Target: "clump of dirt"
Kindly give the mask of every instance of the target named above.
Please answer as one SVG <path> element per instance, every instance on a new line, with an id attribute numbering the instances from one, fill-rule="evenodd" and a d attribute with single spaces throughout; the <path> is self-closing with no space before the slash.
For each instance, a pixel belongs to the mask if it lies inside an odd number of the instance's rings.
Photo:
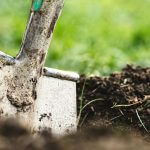
<path id="1" fill-rule="evenodd" d="M 134 67 L 128 64 L 122 71 L 121 73 L 114 73 L 107 77 L 96 77 L 98 76 L 91 77 L 87 77 L 83 74 L 77 84 L 78 106 L 78 114 L 81 115 L 80 119 L 79 126 L 85 125 L 89 122 L 95 118 L 103 120 L 108 120 L 104 123 L 112 125 L 110 126 L 116 126 L 121 124 L 138 129 L 141 133 L 145 133 L 149 135 L 150 129 L 150 68 Z M 81 108 L 83 108 L 82 110 L 81 112 Z"/>
<path id="2" fill-rule="evenodd" d="M 16 120 L 12 119 L 9 119 L 4 121 L 0 120 L 0 150 L 75 150 L 79 149 L 86 150 L 101 150 L 99 149 L 106 150 L 129 150 L 133 149 L 140 150 L 149 150 L 150 145 L 148 141 L 146 141 L 141 138 L 135 137 L 128 135 L 128 133 L 122 136 L 108 128 L 103 127 L 97 128 L 92 128 L 81 131 L 78 131 L 69 135 L 62 136 L 58 138 L 54 137 L 53 136 L 49 130 L 42 131 L 41 133 L 33 135 L 30 131 L 29 129 L 25 128 Z"/>

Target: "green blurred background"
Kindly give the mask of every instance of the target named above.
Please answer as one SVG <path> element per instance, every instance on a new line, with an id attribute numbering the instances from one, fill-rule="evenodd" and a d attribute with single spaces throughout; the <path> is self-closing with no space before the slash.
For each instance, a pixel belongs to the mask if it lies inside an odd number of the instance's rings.
<path id="1" fill-rule="evenodd" d="M 46 61 L 46 66 L 67 70 L 78 71 L 76 72 L 82 73 L 100 75 L 106 75 L 111 72 L 118 71 L 128 63 L 145 66 L 150 66 L 150 0 L 66 0 L 62 15 L 57 24 Z M 30 6 L 31 0 L 1 0 L 0 7 L 0 49 L 9 54 L 15 56 L 19 49 L 22 37 L 24 32 Z"/>

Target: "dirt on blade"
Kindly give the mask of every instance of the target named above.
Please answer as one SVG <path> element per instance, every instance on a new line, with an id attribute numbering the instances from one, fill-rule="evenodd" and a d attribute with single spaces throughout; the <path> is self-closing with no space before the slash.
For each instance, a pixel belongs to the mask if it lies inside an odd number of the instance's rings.
<path id="1" fill-rule="evenodd" d="M 95 118 L 102 120 L 101 122 L 106 125 L 116 126 L 123 125 L 134 128 L 138 130 L 142 133 L 146 133 L 149 137 L 150 129 L 150 68 L 135 67 L 128 65 L 119 73 L 114 73 L 107 77 L 87 77 L 83 74 L 77 84 L 78 106 L 78 114 L 80 111 L 81 107 L 83 108 L 80 119 L 79 126 L 86 126 L 89 122 L 93 124 Z"/>

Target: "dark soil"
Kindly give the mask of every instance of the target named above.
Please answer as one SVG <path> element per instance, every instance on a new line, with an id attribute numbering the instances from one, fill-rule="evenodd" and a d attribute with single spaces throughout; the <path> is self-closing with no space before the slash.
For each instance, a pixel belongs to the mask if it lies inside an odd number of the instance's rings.
<path id="1" fill-rule="evenodd" d="M 146 134 L 149 138 L 150 126 L 150 68 L 132 67 L 134 66 L 127 65 L 122 71 L 121 73 L 114 73 L 107 77 L 96 77 L 98 76 L 91 77 L 87 77 L 83 74 L 77 84 L 78 106 L 78 115 L 80 112 L 80 108 L 88 104 L 82 112 L 79 123 L 79 127 L 84 126 L 91 124 L 97 126 L 97 123 L 94 122 L 94 120 L 99 121 L 99 123 L 109 126 L 116 127 L 124 126 L 128 128 L 128 132 L 131 127 L 139 131 L 146 136 Z"/>
<path id="2" fill-rule="evenodd" d="M 114 132 L 110 129 L 104 127 L 98 128 L 93 128 L 80 131 L 77 132 L 70 135 L 67 135 L 59 138 L 53 137 L 51 133 L 47 130 L 43 131 L 37 135 L 32 136 L 31 131 L 24 127 L 16 121 L 18 120 L 11 119 L 10 120 L 0 121 L 0 150 L 82 150 L 132 150 L 149 150 L 150 144 L 146 141 L 140 138 L 137 138 L 126 134 L 122 136 L 116 132 Z"/>

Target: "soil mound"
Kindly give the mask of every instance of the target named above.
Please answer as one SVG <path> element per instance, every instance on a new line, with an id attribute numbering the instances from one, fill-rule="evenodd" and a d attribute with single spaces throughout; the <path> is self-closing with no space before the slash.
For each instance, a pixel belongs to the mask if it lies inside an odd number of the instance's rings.
<path id="1" fill-rule="evenodd" d="M 70 135 L 68 135 L 58 138 L 53 137 L 51 133 L 47 130 L 43 132 L 33 136 L 27 128 L 25 128 L 20 124 L 13 119 L 12 119 L 4 121 L 0 121 L 0 150 L 78 150 L 76 149 L 88 150 L 132 150 L 130 149 L 137 150 L 149 150 L 150 146 L 148 142 L 143 140 L 140 138 L 136 138 L 132 136 L 132 137 L 127 134 L 123 136 L 118 135 L 118 133 L 114 132 L 110 129 L 104 127 L 87 129 L 85 130 L 79 131 Z"/>
<path id="2" fill-rule="evenodd" d="M 116 126 L 123 125 L 137 129 L 143 133 L 149 134 L 150 130 L 150 68 L 135 67 L 128 65 L 119 73 L 114 73 L 107 77 L 96 77 L 98 76 L 91 77 L 87 77 L 83 74 L 77 84 L 78 106 L 78 112 L 80 120 L 79 126 L 85 125 L 95 118 L 102 120 L 103 124 L 105 121 L 105 125 L 109 125 Z"/>

